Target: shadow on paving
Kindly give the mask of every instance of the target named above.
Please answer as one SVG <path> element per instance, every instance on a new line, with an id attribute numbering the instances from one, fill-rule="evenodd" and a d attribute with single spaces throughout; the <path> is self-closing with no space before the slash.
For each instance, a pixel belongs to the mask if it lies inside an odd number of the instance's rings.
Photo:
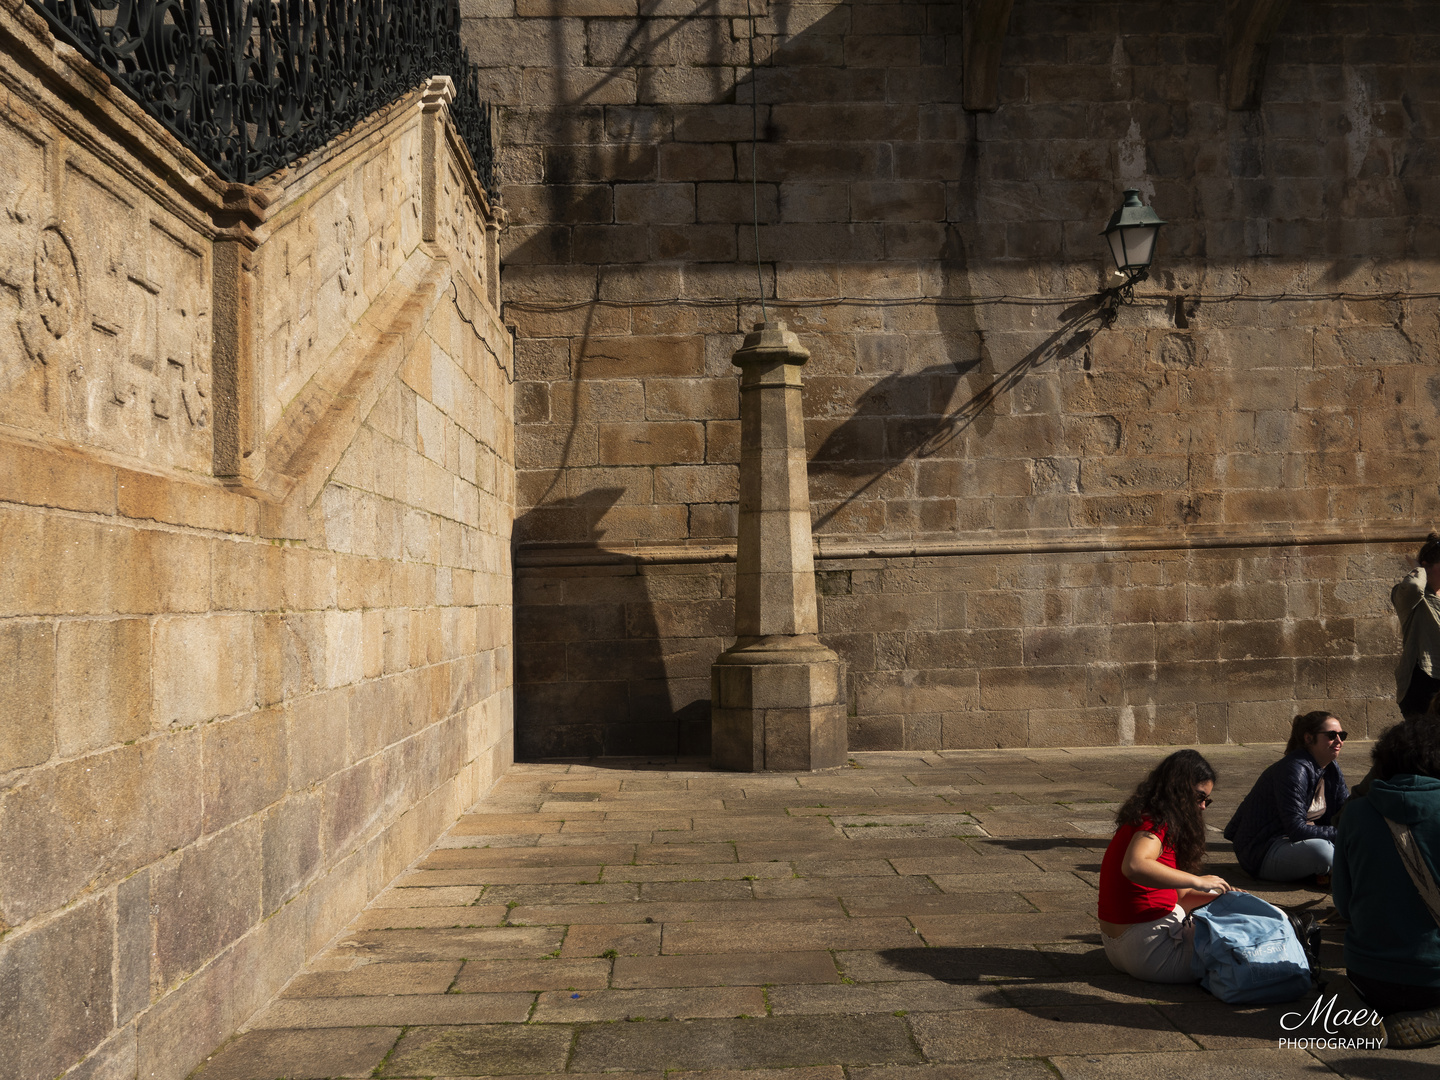
<path id="1" fill-rule="evenodd" d="M 881 961 L 897 971 L 919 974 L 932 979 L 954 983 L 993 982 L 994 995 L 990 1003 L 1004 1005 L 1019 1004 L 1012 995 L 1027 984 L 1051 984 L 1063 980 L 1070 982 L 1090 976 L 1114 984 L 1117 974 L 1110 966 L 1102 948 L 1094 946 L 1092 937 L 1071 939 L 1085 946 L 1083 953 L 1047 952 L 1044 946 L 988 946 L 911 948 L 882 950 L 877 954 Z M 1187 985 L 1144 984 L 1153 994 L 1154 1000 L 1191 1001 L 1196 999 L 1196 989 Z M 1052 1004 L 1085 1005 L 1101 1004 L 1113 999 L 1105 996 L 1068 993 Z"/>
<path id="2" fill-rule="evenodd" d="M 716 1069 L 796 1068 L 820 1063 L 841 1065 L 918 1064 L 922 1059 L 902 1019 L 891 1016 L 816 1016 L 763 1018 L 703 1019 L 675 1022 L 623 1022 L 582 1025 L 578 1030 L 567 1070 L 576 1073 Z M 474 1075 L 477 1065 L 488 1075 L 563 1071 L 571 1039 L 570 1027 L 526 1027 L 507 1032 L 472 1028 L 420 1028 L 408 1033 L 379 1074 L 383 1077 Z M 504 1062 L 494 1060 L 497 1052 L 504 1056 Z"/>
<path id="3" fill-rule="evenodd" d="M 1384 1056 L 1327 1057 L 1323 1059 L 1328 1066 L 1343 1076 L 1360 1080 L 1433 1080 L 1440 1071 L 1433 1058 L 1422 1060 L 1406 1057 L 1400 1051 Z"/>
<path id="4" fill-rule="evenodd" d="M 1078 849 L 1095 853 L 1096 858 L 1094 862 L 1075 863 L 1072 870 L 1099 873 L 1101 869 L 1100 861 L 1109 840 L 1088 840 L 1072 837 L 1040 838 L 977 838 L 972 842 L 985 846 L 993 847 L 1024 854 L 1029 853 Z"/>
<path id="5" fill-rule="evenodd" d="M 1327 978 L 1306 996 L 1294 1002 L 1264 1006 L 1232 1006 L 1218 1000 L 1196 984 L 1145 983 L 1114 971 L 1102 948 L 1087 947 L 1075 953 L 1058 943 L 1031 947 L 976 946 L 893 949 L 878 952 L 878 958 L 897 972 L 913 973 L 943 982 L 979 984 L 988 988 L 975 997 L 977 1005 L 1022 1011 L 1038 1021 L 1059 1024 L 1094 1025 L 1096 1009 L 1133 1008 L 1119 1003 L 1142 998 L 1172 1026 L 1209 1051 L 1275 1047 L 1278 1039 L 1355 1037 L 1356 1030 L 1327 1030 L 1323 1023 L 1305 1022 L 1314 1005 L 1335 997 L 1339 1008 L 1355 1009 L 1361 1004 L 1346 980 L 1327 967 Z M 1372 1074 L 1379 1080 L 1419 1074 L 1396 1070 L 1408 1060 L 1403 1055 L 1386 1059 L 1353 1059 L 1350 1064 L 1369 1060 L 1380 1071 Z M 1427 1057 L 1423 1067 L 1426 1076 L 1437 1076 L 1435 1062 Z M 1364 1030 L 1361 1035 L 1378 1038 L 1378 1031 Z M 1372 1073 L 1345 1071 L 1345 1075 L 1368 1076 Z"/>
<path id="6" fill-rule="evenodd" d="M 1315 996 L 1284 1006 L 1232 1008 L 1195 986 L 1134 981 L 1109 966 L 1095 920 L 1096 875 L 1115 803 L 1107 776 L 1144 772 L 1145 753 L 1105 751 L 1052 754 L 1038 764 L 1028 754 L 856 755 L 863 768 L 795 779 L 714 773 L 703 760 L 658 756 L 518 766 L 438 844 L 380 893 L 349 930 L 199 1070 L 196 1080 L 309 1080 L 551 1076 L 587 1080 L 612 1071 L 636 1080 L 766 1080 L 876 1080 L 1095 1080 L 1203 1076 L 1208 1080 L 1290 1080 L 1327 1075 L 1383 1080 L 1440 1076 L 1440 1051 L 1279 1048 L 1277 1039 L 1325 1036 L 1311 1024 L 1281 1025 L 1285 1012 L 1308 1013 Z M 1252 882 L 1216 832 L 1212 832 L 1210 869 L 1294 911 L 1326 906 L 1330 898 L 1307 886 Z M 973 813 L 984 816 L 995 836 L 920 837 L 846 822 L 946 822 Z M 1359 1007 L 1343 975 L 1338 929 L 1328 926 L 1320 958 L 1342 1007 Z M 1234 748 L 1225 753 L 1252 773 L 1278 748 Z"/>
<path id="7" fill-rule="evenodd" d="M 712 769 L 708 757 L 692 756 L 667 756 L 662 753 L 636 757 L 580 757 L 548 758 L 524 764 L 559 767 L 578 766 L 603 772 L 669 772 L 700 773 L 716 772 L 722 776 L 727 774 Z"/>

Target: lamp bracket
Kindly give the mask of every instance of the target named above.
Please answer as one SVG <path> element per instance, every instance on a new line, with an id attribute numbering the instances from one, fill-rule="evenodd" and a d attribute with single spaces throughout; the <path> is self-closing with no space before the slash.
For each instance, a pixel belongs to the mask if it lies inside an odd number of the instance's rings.
<path id="1" fill-rule="evenodd" d="M 1107 328 L 1113 325 L 1118 315 L 1119 306 L 1133 303 L 1134 285 L 1148 278 L 1148 268 L 1141 268 L 1132 272 L 1124 282 L 1103 290 L 1099 294 L 1099 312 L 1102 325 Z"/>

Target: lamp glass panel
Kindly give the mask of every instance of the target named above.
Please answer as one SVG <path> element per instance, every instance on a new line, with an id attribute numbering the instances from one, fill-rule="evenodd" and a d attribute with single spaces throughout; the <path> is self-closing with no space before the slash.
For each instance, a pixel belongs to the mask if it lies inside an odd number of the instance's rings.
<path id="1" fill-rule="evenodd" d="M 1123 270 L 1126 264 L 1124 237 L 1126 230 L 1118 228 L 1106 233 L 1106 239 L 1111 249 L 1117 268 Z"/>
<path id="2" fill-rule="evenodd" d="M 1149 265 L 1153 256 L 1153 251 L 1158 229 L 1153 226 L 1138 226 L 1121 230 L 1125 238 L 1126 268 L 1139 269 Z"/>

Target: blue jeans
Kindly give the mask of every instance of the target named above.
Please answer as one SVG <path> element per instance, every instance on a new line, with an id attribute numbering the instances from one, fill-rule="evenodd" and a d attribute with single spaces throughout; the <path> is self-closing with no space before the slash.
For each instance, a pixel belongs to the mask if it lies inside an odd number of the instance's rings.
<path id="1" fill-rule="evenodd" d="M 1293 881 L 1313 875 L 1327 875 L 1331 873 L 1334 857 L 1334 846 L 1332 842 L 1324 839 L 1310 839 L 1295 841 L 1282 837 L 1274 841 L 1262 861 L 1258 878 L 1277 882 Z"/>

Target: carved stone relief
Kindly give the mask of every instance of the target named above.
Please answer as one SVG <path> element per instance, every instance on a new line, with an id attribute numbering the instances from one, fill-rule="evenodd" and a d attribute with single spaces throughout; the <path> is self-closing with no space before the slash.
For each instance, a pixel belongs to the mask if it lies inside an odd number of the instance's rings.
<path id="1" fill-rule="evenodd" d="M 335 226 L 340 254 L 340 263 L 337 280 L 342 295 L 351 295 L 358 290 L 353 287 L 355 280 L 355 249 L 357 229 L 353 210 L 345 208 L 344 216 L 335 221 Z"/>
<path id="2" fill-rule="evenodd" d="M 112 267 L 104 312 L 97 310 L 92 325 L 97 329 L 95 354 L 107 376 L 103 393 L 91 395 L 90 422 L 101 429 L 100 441 L 118 448 L 139 443 L 151 448 L 148 456 L 168 457 L 174 464 L 198 464 L 190 458 L 209 453 L 210 387 L 206 266 L 200 252 L 153 220 L 139 224 L 136 249 L 122 252 Z"/>
<path id="3" fill-rule="evenodd" d="M 173 467 L 206 469 L 210 460 L 209 275 L 202 241 L 131 187 L 113 165 L 96 163 L 72 144 L 58 161 L 62 144 L 14 139 L 14 129 L 0 122 L 0 152 L 25 154 L 26 145 L 37 146 L 35 169 L 22 172 L 22 182 L 5 190 L 0 226 L 0 402 L 0 422 Z"/>
<path id="4" fill-rule="evenodd" d="M 483 217 L 466 184 L 455 169 L 453 162 L 447 161 L 441 188 L 440 232 L 460 258 L 477 275 L 483 286 L 485 274 Z"/>
<path id="5" fill-rule="evenodd" d="M 19 322 L 21 336 L 31 361 L 44 364 L 64 364 L 74 350 L 74 332 L 82 309 L 80 274 L 74 251 L 58 225 L 50 224 L 40 231 L 36 239 L 31 280 L 20 291 L 22 313 Z"/>

